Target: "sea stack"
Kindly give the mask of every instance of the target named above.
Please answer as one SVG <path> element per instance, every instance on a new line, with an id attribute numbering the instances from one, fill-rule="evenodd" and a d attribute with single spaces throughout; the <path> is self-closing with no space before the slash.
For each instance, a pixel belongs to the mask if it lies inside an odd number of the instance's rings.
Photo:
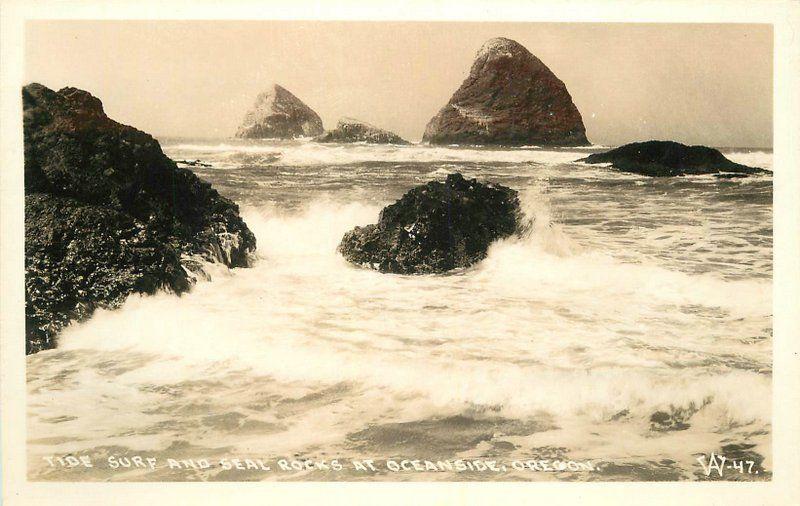
<path id="1" fill-rule="evenodd" d="M 443 182 L 433 181 L 410 190 L 397 201 L 382 210 L 377 223 L 355 228 L 344 235 L 338 250 L 347 260 L 355 264 L 387 273 L 410 274 L 434 274 L 467 267 L 485 258 L 489 245 L 495 240 L 525 231 L 517 191 L 504 186 L 482 183 L 474 179 L 466 179 L 459 173 L 452 173 Z"/>
<path id="2" fill-rule="evenodd" d="M 361 142 L 379 144 L 407 144 L 409 143 L 393 132 L 384 130 L 359 120 L 351 118 L 343 118 L 338 121 L 337 127 L 333 130 L 326 132 L 315 140 L 318 142 L 335 142 L 344 143 Z"/>
<path id="3" fill-rule="evenodd" d="M 477 54 L 468 76 L 446 105 L 428 122 L 422 141 L 433 144 L 573 146 L 589 145 L 582 118 L 565 85 L 547 66 L 520 44 L 507 38 L 493 38 L 486 42 Z"/>
<path id="4" fill-rule="evenodd" d="M 652 141 L 632 143 L 601 153 L 596 153 L 576 161 L 592 164 L 610 163 L 612 167 L 620 171 L 655 177 L 714 174 L 720 177 L 735 177 L 768 172 L 764 169 L 742 165 L 729 160 L 718 150 L 704 146 L 690 146 L 676 142 L 651 140 Z"/>
<path id="5" fill-rule="evenodd" d="M 205 262 L 218 262 L 230 267 L 246 267 L 255 248 L 255 237 L 240 217 L 237 205 L 222 196 L 188 169 L 181 169 L 163 153 L 158 142 L 148 134 L 107 118 L 100 100 L 85 91 L 67 87 L 57 92 L 34 82 L 22 89 L 24 144 L 26 333 L 26 354 L 54 347 L 56 334 L 71 321 L 87 318 L 96 307 L 115 308 L 131 293 L 152 293 L 162 288 L 177 293 L 187 291 Z"/>
<path id="6" fill-rule="evenodd" d="M 270 89 L 258 95 L 250 111 L 247 112 L 243 121 L 236 133 L 236 137 L 252 139 L 291 139 L 299 137 L 311 137 L 321 135 L 324 131 L 322 121 L 319 115 L 293 94 L 278 84 L 274 84 Z"/>

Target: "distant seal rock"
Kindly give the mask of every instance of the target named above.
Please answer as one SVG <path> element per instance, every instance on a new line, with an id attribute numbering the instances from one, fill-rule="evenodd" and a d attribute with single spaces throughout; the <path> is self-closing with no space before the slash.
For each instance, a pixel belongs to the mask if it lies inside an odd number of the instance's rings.
<path id="1" fill-rule="evenodd" d="M 54 347 L 56 334 L 71 321 L 85 319 L 98 307 L 115 308 L 131 293 L 152 293 L 162 288 L 179 294 L 189 289 L 204 262 L 218 262 L 230 267 L 246 267 L 255 248 L 256 239 L 239 215 L 238 207 L 188 170 L 180 168 L 162 153 L 159 143 L 148 134 L 107 118 L 100 100 L 83 90 L 68 87 L 57 92 L 36 83 L 23 87 L 25 227 L 26 353 Z"/>
<path id="2" fill-rule="evenodd" d="M 547 66 L 516 41 L 505 38 L 493 38 L 486 42 L 478 52 L 468 76 L 446 105 L 428 123 L 422 140 L 431 144 L 517 145 L 579 146 L 588 144 L 582 118 L 565 85 Z"/>
<path id="3" fill-rule="evenodd" d="M 360 142 L 379 144 L 407 144 L 409 143 L 393 132 L 378 128 L 365 122 L 351 118 L 341 118 L 335 129 L 326 132 L 315 140 L 322 143 L 331 142 L 345 143 Z"/>
<path id="4" fill-rule="evenodd" d="M 627 144 L 606 152 L 592 154 L 576 161 L 592 164 L 610 163 L 612 167 L 620 171 L 655 177 L 663 177 L 712 174 L 725 178 L 729 173 L 733 177 L 769 172 L 764 169 L 746 166 L 729 160 L 718 150 L 704 146 L 689 146 L 677 142 L 652 140 L 650 141 Z"/>
<path id="5" fill-rule="evenodd" d="M 459 172 L 447 176 L 445 182 L 431 182 L 408 191 L 402 198 L 381 210 L 378 223 L 355 228 L 345 234 L 337 250 L 351 263 L 388 273 L 411 274 L 441 273 L 454 269 L 467 267 L 485 258 L 490 244 L 495 240 L 524 231 L 518 195 L 515 190 L 499 185 L 481 183 L 474 179 L 467 180 Z"/>
<path id="6" fill-rule="evenodd" d="M 243 121 L 236 133 L 236 137 L 254 139 L 290 139 L 300 137 L 313 137 L 324 133 L 322 119 L 309 107 L 293 94 L 279 85 L 275 84 L 268 90 L 258 95 L 252 109 L 247 112 Z"/>

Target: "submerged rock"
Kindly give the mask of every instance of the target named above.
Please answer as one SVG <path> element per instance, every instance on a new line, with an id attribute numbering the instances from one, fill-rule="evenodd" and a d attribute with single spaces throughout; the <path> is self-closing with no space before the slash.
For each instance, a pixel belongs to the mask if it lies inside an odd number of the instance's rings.
<path id="1" fill-rule="evenodd" d="M 310 137 L 320 135 L 324 132 L 322 121 L 314 111 L 293 94 L 279 85 L 275 84 L 268 90 L 258 95 L 252 109 L 247 112 L 243 121 L 236 133 L 236 137 L 242 138 L 261 139 L 267 138 L 276 139 L 290 139 L 298 137 Z"/>
<path id="2" fill-rule="evenodd" d="M 326 132 L 315 140 L 318 142 L 338 142 L 342 143 L 361 142 L 380 144 L 407 144 L 409 143 L 395 133 L 382 129 L 356 119 L 348 118 L 343 118 L 338 121 L 337 127 L 333 130 Z"/>
<path id="3" fill-rule="evenodd" d="M 477 54 L 468 76 L 446 105 L 429 121 L 422 140 L 434 144 L 524 145 L 574 146 L 588 144 L 582 118 L 563 82 L 555 76 L 547 66 L 516 41 L 504 38 L 493 38 L 486 42 Z"/>
<path id="4" fill-rule="evenodd" d="M 447 175 L 445 182 L 430 182 L 409 191 L 399 200 L 381 211 L 378 223 L 356 228 L 345 234 L 338 248 L 339 252 L 350 262 L 384 272 L 406 274 L 442 273 L 453 269 L 467 267 L 485 258 L 489 245 L 494 241 L 524 230 L 517 191 L 503 186 L 481 183 L 474 179 L 468 180 L 458 173 Z"/>
<path id="5" fill-rule="evenodd" d="M 767 173 L 764 169 L 747 166 L 730 161 L 718 150 L 703 146 L 689 146 L 671 141 L 652 141 L 627 144 L 603 153 L 596 153 L 576 161 L 592 164 L 601 163 L 611 163 L 612 167 L 621 171 L 656 177 L 711 174 L 730 174 L 732 178 L 750 174 Z"/>
<path id="6" fill-rule="evenodd" d="M 687 422 L 692 413 L 679 410 L 674 410 L 671 412 L 661 411 L 657 411 L 652 414 L 650 418 L 650 429 L 654 431 L 659 431 L 663 432 L 670 431 L 679 431 L 688 429 L 690 426 Z"/>
<path id="7" fill-rule="evenodd" d="M 105 115 L 101 101 L 81 89 L 65 88 L 57 92 L 36 83 L 23 87 L 25 183 L 26 353 L 30 353 L 55 346 L 54 336 L 70 321 L 87 317 L 97 307 L 116 308 L 130 293 L 152 293 L 161 288 L 179 293 L 189 289 L 194 277 L 188 269 L 197 265 L 199 260 L 223 263 L 230 267 L 247 267 L 250 253 L 255 250 L 255 238 L 240 217 L 236 204 L 218 194 L 210 185 L 166 157 L 155 139 L 138 129 L 115 122 Z"/>

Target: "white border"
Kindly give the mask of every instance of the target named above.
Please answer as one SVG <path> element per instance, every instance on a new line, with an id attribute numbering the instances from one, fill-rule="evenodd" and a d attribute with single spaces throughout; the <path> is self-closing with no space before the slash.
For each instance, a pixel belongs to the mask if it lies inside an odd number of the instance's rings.
<path id="1" fill-rule="evenodd" d="M 486 504 L 520 502 L 647 504 L 800 504 L 800 388 L 798 310 L 800 306 L 800 177 L 800 1 L 691 1 L 546 1 L 534 3 L 525 1 L 353 1 L 333 2 L 288 0 L 281 2 L 177 0 L 104 1 L 0 0 L 0 107 L 0 274 L 0 387 L 2 406 L 3 499 L 6 504 L 173 504 L 266 502 L 278 499 L 296 503 L 398 504 L 410 501 L 441 504 L 473 502 Z M 23 22 L 28 19 L 292 19 L 460 21 L 604 22 L 693 22 L 768 23 L 774 25 L 774 298 L 773 481 L 768 483 L 270 483 L 111 483 L 30 483 L 26 482 L 25 411 L 23 203 L 23 167 L 20 89 L 22 82 Z"/>

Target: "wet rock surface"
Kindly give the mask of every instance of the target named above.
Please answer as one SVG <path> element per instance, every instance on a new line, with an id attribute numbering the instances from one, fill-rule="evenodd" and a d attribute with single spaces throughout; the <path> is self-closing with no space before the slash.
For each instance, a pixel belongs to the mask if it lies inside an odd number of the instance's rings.
<path id="1" fill-rule="evenodd" d="M 324 132 L 321 117 L 297 97 L 280 85 L 275 84 L 266 91 L 258 95 L 252 107 L 246 114 L 241 125 L 236 132 L 236 137 L 254 139 L 290 139 L 300 137 L 309 137 L 318 136 Z"/>
<path id="2" fill-rule="evenodd" d="M 387 273 L 413 274 L 442 273 L 453 269 L 467 267 L 485 258 L 489 245 L 495 240 L 525 231 L 517 191 L 503 186 L 481 183 L 474 179 L 467 180 L 459 172 L 447 176 L 445 182 L 431 182 L 408 191 L 399 201 L 381 210 L 378 223 L 356 228 L 345 234 L 338 248 L 339 252 L 350 262 Z"/>
<path id="3" fill-rule="evenodd" d="M 323 135 L 315 139 L 318 142 L 338 142 L 342 143 L 361 142 L 380 144 L 407 144 L 409 143 L 395 133 L 382 129 L 356 119 L 348 118 L 342 118 L 338 123 L 335 129 L 324 133 Z"/>
<path id="4" fill-rule="evenodd" d="M 663 177 L 712 174 L 728 177 L 742 177 L 752 174 L 769 173 L 765 170 L 736 163 L 728 159 L 718 150 L 704 146 L 691 146 L 671 141 L 657 141 L 653 140 L 628 144 L 603 153 L 596 153 L 578 160 L 589 164 L 610 163 L 612 167 L 621 171 L 656 177 Z"/>
<path id="5" fill-rule="evenodd" d="M 429 121 L 422 140 L 432 144 L 525 145 L 576 146 L 588 144 L 582 118 L 565 85 L 547 66 L 516 41 L 504 38 L 494 38 L 486 42 L 477 54 L 468 76 L 446 105 Z"/>
<path id="6" fill-rule="evenodd" d="M 255 250 L 255 237 L 239 216 L 238 207 L 188 170 L 179 168 L 163 154 L 157 141 L 148 134 L 107 118 L 100 100 L 85 91 L 67 87 L 57 92 L 36 83 L 23 87 L 25 183 L 26 354 L 54 347 L 56 334 L 70 321 L 88 317 L 96 307 L 115 308 L 131 293 L 152 293 L 161 288 L 179 293 L 189 289 L 195 276 L 189 271 L 204 262 L 220 262 L 230 267 L 247 267 L 250 253 Z"/>

